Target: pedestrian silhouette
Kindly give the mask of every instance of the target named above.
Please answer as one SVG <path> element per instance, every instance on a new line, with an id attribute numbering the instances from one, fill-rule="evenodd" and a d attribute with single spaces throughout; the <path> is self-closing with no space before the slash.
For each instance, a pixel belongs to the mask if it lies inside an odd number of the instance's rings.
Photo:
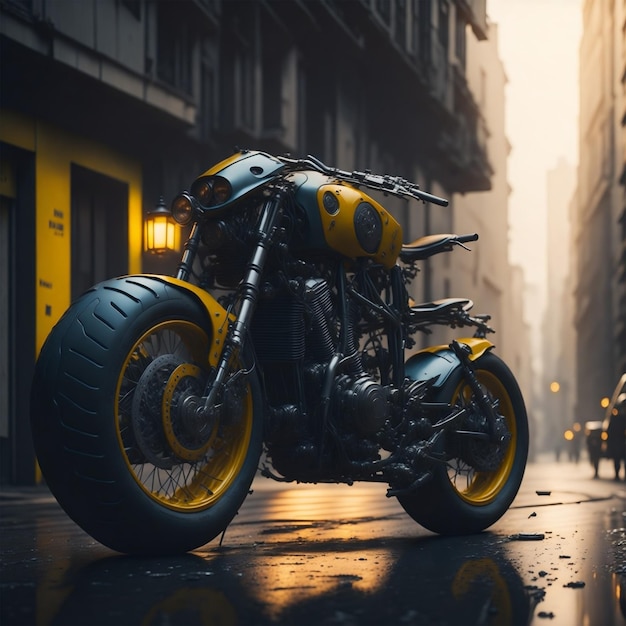
<path id="1" fill-rule="evenodd" d="M 586 440 L 588 455 L 591 464 L 594 470 L 594 478 L 599 478 L 599 465 L 602 455 L 603 438 L 602 421 L 590 421 L 585 423 Z"/>
<path id="2" fill-rule="evenodd" d="M 626 481 L 626 393 L 622 393 L 618 397 L 613 411 L 611 415 L 607 429 L 608 438 L 607 443 L 607 447 L 608 457 L 613 460 L 615 472 L 615 480 L 619 480 L 620 476 L 620 469 L 623 462 L 624 466 L 624 477 Z"/>

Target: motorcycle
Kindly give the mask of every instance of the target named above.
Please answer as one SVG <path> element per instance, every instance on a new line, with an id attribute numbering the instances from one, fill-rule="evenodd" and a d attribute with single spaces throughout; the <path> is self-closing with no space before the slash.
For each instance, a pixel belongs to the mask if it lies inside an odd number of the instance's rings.
<path id="1" fill-rule="evenodd" d="M 526 465 L 529 437 L 525 403 L 513 373 L 493 351 L 488 316 L 471 315 L 472 301 L 461 297 L 415 304 L 407 289 L 422 260 L 478 239 L 478 235 L 429 235 L 403 245 L 401 226 L 373 195 L 379 193 L 446 206 L 447 201 L 400 177 L 332 168 L 311 156 L 301 159 L 242 149 L 206 171 L 171 202 L 172 217 L 190 232 L 176 275 L 130 275 L 100 282 L 76 300 L 52 329 L 37 360 L 32 387 L 31 422 L 36 455 L 49 488 L 67 514 L 97 541 L 121 553 L 168 554 L 191 551 L 224 532 L 247 496 L 257 471 L 274 480 L 309 483 L 383 482 L 413 520 L 437 534 L 476 533 L 494 524 L 507 510 L 518 492 Z M 417 333 L 428 333 L 434 324 L 473 328 L 475 335 L 414 351 Z"/>

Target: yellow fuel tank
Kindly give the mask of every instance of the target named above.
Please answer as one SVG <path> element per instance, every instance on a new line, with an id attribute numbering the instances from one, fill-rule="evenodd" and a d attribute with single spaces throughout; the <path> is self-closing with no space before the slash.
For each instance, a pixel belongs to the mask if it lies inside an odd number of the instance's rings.
<path id="1" fill-rule="evenodd" d="M 319 186 L 317 193 L 317 200 L 324 239 L 330 248 L 350 258 L 369 257 L 387 268 L 393 267 L 399 254 L 402 243 L 402 227 L 382 205 L 362 191 L 349 185 L 334 182 Z"/>

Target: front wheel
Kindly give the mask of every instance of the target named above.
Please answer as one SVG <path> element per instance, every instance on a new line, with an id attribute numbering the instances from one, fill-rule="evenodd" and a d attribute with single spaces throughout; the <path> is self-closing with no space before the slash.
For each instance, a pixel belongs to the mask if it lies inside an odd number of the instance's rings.
<path id="1" fill-rule="evenodd" d="M 208 314 L 192 294 L 155 277 L 137 276 L 103 282 L 78 299 L 52 331 L 39 356 L 32 387 L 31 419 L 35 449 L 47 485 L 69 516 L 91 536 L 114 550 L 127 553 L 158 554 L 185 552 L 207 543 L 227 527 L 247 495 L 258 464 L 262 445 L 261 396 L 257 376 L 244 373 L 243 363 L 232 361 L 233 373 L 210 416 L 196 410 L 212 373 L 207 361 L 212 331 Z"/>
<path id="2" fill-rule="evenodd" d="M 411 517 L 426 528 L 440 534 L 467 534 L 481 531 L 495 523 L 508 509 L 518 492 L 525 470 L 529 441 L 528 422 L 524 401 L 515 378 L 504 362 L 492 353 L 485 353 L 473 363 L 476 376 L 497 416 L 495 427 L 501 441 L 497 442 L 483 437 L 490 429 L 459 366 L 436 394 L 432 400 L 466 408 L 466 421 L 457 428 L 466 434 L 450 432 L 445 435 L 444 449 L 437 451 L 445 456 L 446 462 L 435 465 L 433 477 L 422 488 L 398 497 L 399 502 Z"/>

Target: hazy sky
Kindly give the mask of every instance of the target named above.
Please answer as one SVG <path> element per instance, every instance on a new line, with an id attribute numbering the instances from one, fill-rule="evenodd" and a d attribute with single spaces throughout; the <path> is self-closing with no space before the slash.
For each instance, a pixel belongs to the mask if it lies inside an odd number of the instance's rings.
<path id="1" fill-rule="evenodd" d="M 543 307 L 545 286 L 546 172 L 556 166 L 561 156 L 574 166 L 578 164 L 578 54 L 582 28 L 582 0 L 487 0 L 487 11 L 491 22 L 498 23 L 498 42 L 500 54 L 509 81 L 506 90 L 506 132 L 512 147 L 508 165 L 508 178 L 513 190 L 509 201 L 509 216 L 511 227 L 510 260 L 524 268 L 527 282 L 541 292 L 538 300 L 530 304 L 532 318 L 540 318 L 539 311 L 532 311 L 536 306 Z M 528 318 L 529 323 L 539 321 Z"/>

